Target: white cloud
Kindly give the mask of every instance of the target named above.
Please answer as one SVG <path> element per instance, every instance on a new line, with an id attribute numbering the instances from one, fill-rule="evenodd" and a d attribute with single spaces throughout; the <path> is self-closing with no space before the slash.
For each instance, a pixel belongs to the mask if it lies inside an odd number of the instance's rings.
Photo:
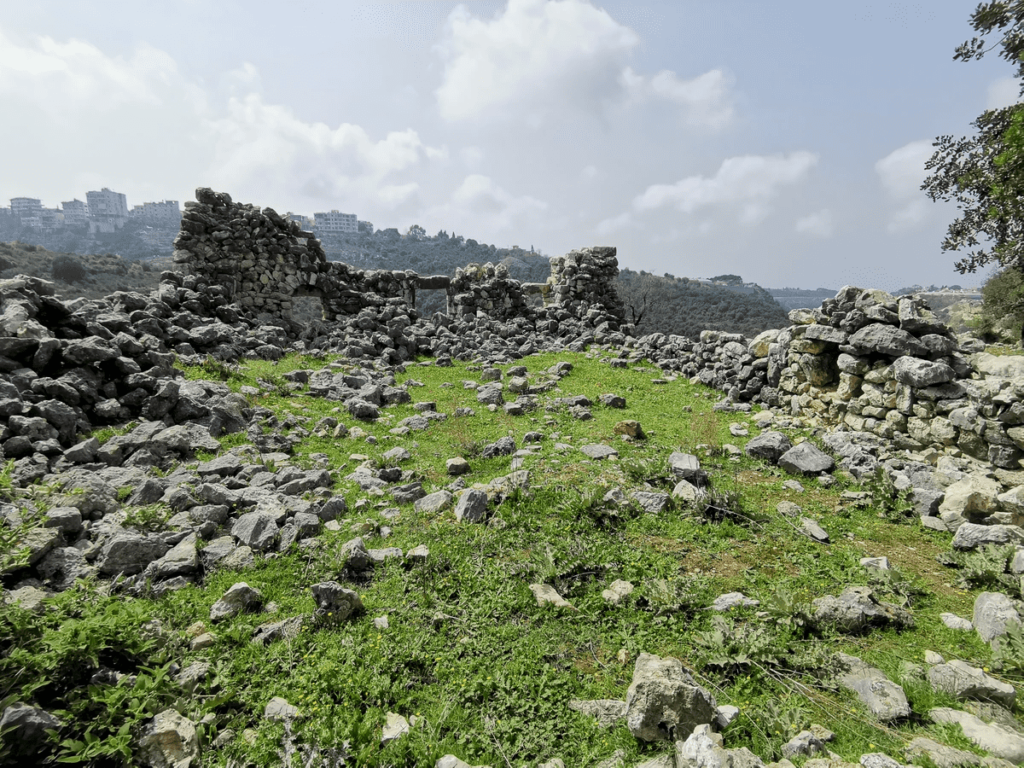
<path id="1" fill-rule="evenodd" d="M 632 214 L 628 211 L 617 216 L 605 219 L 599 222 L 595 229 L 598 235 L 607 235 L 626 228 L 633 224 Z"/>
<path id="2" fill-rule="evenodd" d="M 409 201 L 412 196 L 418 191 L 419 185 L 414 182 L 401 185 L 393 185 L 380 188 L 377 193 L 377 197 L 386 207 L 394 208 Z"/>
<path id="3" fill-rule="evenodd" d="M 528 195 L 515 196 L 501 187 L 490 178 L 480 174 L 469 174 L 454 191 L 449 202 L 425 211 L 422 218 L 444 228 L 454 227 L 458 230 L 469 228 L 485 237 L 490 233 L 509 229 L 512 225 L 527 221 L 536 222 L 548 209 L 548 203 Z"/>
<path id="4" fill-rule="evenodd" d="M 626 67 L 620 77 L 620 82 L 629 97 L 636 101 L 658 98 L 672 102 L 686 109 L 687 121 L 692 125 L 701 125 L 711 128 L 723 128 L 732 121 L 734 114 L 729 99 L 729 92 L 734 80 L 717 68 L 690 80 L 682 80 L 671 70 L 663 70 L 651 77 L 636 75 L 630 67 Z"/>
<path id="5" fill-rule="evenodd" d="M 536 115 L 566 102 L 589 109 L 616 91 L 616 75 L 621 71 L 624 56 L 640 42 L 636 34 L 584 0 L 509 0 L 507 7 L 490 22 L 476 18 L 461 4 L 449 15 L 445 39 L 436 49 L 446 61 L 444 79 L 436 94 L 441 115 L 451 122 L 502 111 L 514 104 Z"/>
<path id="6" fill-rule="evenodd" d="M 834 231 L 834 226 L 833 215 L 829 209 L 822 209 L 822 210 L 810 215 L 800 218 L 795 225 L 795 231 L 824 238 L 830 237 Z"/>
<path id="7" fill-rule="evenodd" d="M 987 92 L 986 109 L 1000 109 L 1017 104 L 1020 100 L 1021 84 L 1017 78 L 1008 77 L 996 80 L 989 85 Z"/>
<path id="8" fill-rule="evenodd" d="M 930 140 L 919 140 L 904 145 L 876 162 L 874 168 L 887 197 L 900 207 L 891 215 L 886 229 L 891 233 L 913 229 L 927 218 L 930 209 L 926 193 L 919 188 L 928 174 L 924 166 L 935 150 Z"/>
<path id="9" fill-rule="evenodd" d="M 588 165 L 582 169 L 580 174 L 580 178 L 585 181 L 593 180 L 598 174 L 598 169 L 593 165 Z"/>
<path id="10" fill-rule="evenodd" d="M 394 205 L 411 195 L 416 185 L 405 184 L 378 190 L 382 179 L 418 164 L 425 155 L 429 159 L 446 157 L 447 150 L 425 147 L 415 130 L 394 131 L 374 142 L 362 127 L 345 123 L 333 129 L 323 123 L 308 123 L 299 119 L 285 106 L 264 103 L 260 95 L 250 94 L 243 99 L 229 99 L 227 115 L 205 122 L 215 141 L 215 156 L 210 172 L 215 182 L 229 189 L 270 185 L 282 191 L 301 189 L 304 195 L 324 199 L 358 199 L 358 195 L 371 193 L 389 205 Z"/>
<path id="11" fill-rule="evenodd" d="M 651 185 L 632 202 L 635 211 L 645 211 L 671 206 L 684 213 L 691 213 L 703 207 L 720 204 L 745 204 L 740 221 L 746 225 L 755 224 L 763 220 L 769 211 L 765 203 L 777 196 L 780 187 L 793 184 L 803 179 L 818 160 L 818 155 L 805 151 L 797 151 L 785 156 L 742 156 L 725 159 L 714 177 L 690 176 L 670 185 L 661 184 Z"/>
<path id="12" fill-rule="evenodd" d="M 666 100 L 684 109 L 690 123 L 721 127 L 730 121 L 733 113 L 725 98 L 731 81 L 718 69 L 685 81 L 668 69 L 649 77 L 634 72 L 625 61 L 640 42 L 638 34 L 586 0 L 510 0 L 504 10 L 489 21 L 474 17 L 460 4 L 449 17 L 443 42 L 434 48 L 446 62 L 443 82 L 435 92 L 441 116 L 449 121 L 483 118 L 517 118 L 537 129 L 550 113 L 572 108 L 592 114 L 607 104 Z"/>
<path id="13" fill-rule="evenodd" d="M 8 103 L 13 99 L 26 101 L 51 114 L 66 118 L 69 110 L 87 109 L 93 112 L 104 112 L 125 104 L 157 106 L 163 105 L 168 88 L 191 91 L 188 96 L 195 97 L 195 92 L 181 78 L 175 61 L 166 53 L 148 45 L 138 45 L 129 59 L 108 56 L 98 48 L 86 42 L 73 39 L 67 42 L 58 42 L 49 37 L 38 37 L 31 45 L 21 45 L 0 33 L 0 93 Z"/>

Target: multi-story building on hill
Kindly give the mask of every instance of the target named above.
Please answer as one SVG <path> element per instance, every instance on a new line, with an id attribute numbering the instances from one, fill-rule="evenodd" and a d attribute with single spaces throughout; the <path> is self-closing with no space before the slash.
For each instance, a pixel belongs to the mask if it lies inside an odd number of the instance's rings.
<path id="1" fill-rule="evenodd" d="M 157 202 L 146 202 L 139 206 L 134 206 L 130 214 L 131 218 L 151 226 L 166 228 L 176 228 L 180 226 L 182 214 L 177 201 L 169 200 Z"/>
<path id="2" fill-rule="evenodd" d="M 24 197 L 11 198 L 11 211 L 13 216 L 19 219 L 25 219 L 39 216 L 42 210 L 41 200 L 39 199 Z"/>
<path id="3" fill-rule="evenodd" d="M 88 224 L 88 207 L 85 202 L 75 199 L 71 201 L 66 201 L 61 203 L 64 221 L 65 225 L 70 226 Z"/>
<path id="4" fill-rule="evenodd" d="M 107 188 L 103 188 L 99 191 L 90 191 L 86 193 L 89 212 L 90 233 L 101 232 L 109 233 L 121 228 L 128 219 L 129 213 L 125 194 L 114 192 Z"/>
<path id="5" fill-rule="evenodd" d="M 314 212 L 314 229 L 318 231 L 329 232 L 358 233 L 358 224 L 356 214 L 345 214 L 335 210 L 328 212 Z"/>

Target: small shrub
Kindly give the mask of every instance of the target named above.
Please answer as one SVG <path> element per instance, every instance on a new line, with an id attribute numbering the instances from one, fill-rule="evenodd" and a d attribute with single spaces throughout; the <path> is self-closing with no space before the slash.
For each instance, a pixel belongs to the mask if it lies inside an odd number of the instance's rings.
<path id="1" fill-rule="evenodd" d="M 60 254 L 53 258 L 51 269 L 52 278 L 67 283 L 76 283 L 84 281 L 88 276 L 88 271 L 84 265 L 77 259 L 67 254 Z"/>
<path id="2" fill-rule="evenodd" d="M 951 551 L 940 554 L 936 558 L 941 564 L 958 569 L 957 578 L 960 586 L 965 589 L 994 589 L 1005 592 L 1014 597 L 1020 597 L 1020 584 L 1017 577 L 1009 573 L 1009 564 L 1017 549 L 1012 545 L 988 545 L 978 550 L 970 552 Z"/>
<path id="3" fill-rule="evenodd" d="M 879 465 L 876 469 L 874 476 L 865 484 L 865 489 L 871 494 L 873 505 L 878 511 L 879 517 L 893 523 L 908 522 L 916 517 L 914 505 L 911 499 L 912 492 L 910 488 L 897 490 L 893 481 L 883 467 Z"/>

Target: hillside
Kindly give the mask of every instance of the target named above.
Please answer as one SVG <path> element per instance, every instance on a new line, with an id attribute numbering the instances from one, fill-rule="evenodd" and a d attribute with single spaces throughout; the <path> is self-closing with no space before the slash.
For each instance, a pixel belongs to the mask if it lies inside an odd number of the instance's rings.
<path id="1" fill-rule="evenodd" d="M 7 243 L 0 242 L 0 279 L 22 274 L 53 281 L 57 296 L 66 300 L 82 297 L 92 300 L 101 298 L 117 291 L 134 291 L 146 294 L 157 289 L 161 271 L 172 267 L 171 259 L 167 258 L 130 262 L 114 254 L 84 255 L 69 253 L 56 253 L 34 245 L 19 242 Z M 84 276 L 73 281 L 63 280 L 54 276 L 53 268 L 54 260 L 63 258 L 76 262 L 84 268 Z"/>
<path id="2" fill-rule="evenodd" d="M 644 272 L 638 273 L 629 269 L 621 269 L 615 287 L 627 308 L 627 319 L 637 324 L 637 337 L 653 333 L 675 334 L 697 340 L 702 330 L 720 330 L 752 337 L 767 329 L 788 327 L 789 321 L 786 310 L 773 300 L 768 291 L 754 285 L 749 293 L 741 293 L 724 286 L 708 285 L 683 277 L 661 277 Z"/>

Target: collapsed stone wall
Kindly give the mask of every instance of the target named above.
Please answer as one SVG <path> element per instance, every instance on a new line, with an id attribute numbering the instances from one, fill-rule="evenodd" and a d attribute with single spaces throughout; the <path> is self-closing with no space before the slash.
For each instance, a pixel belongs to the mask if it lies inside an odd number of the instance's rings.
<path id="1" fill-rule="evenodd" d="M 850 432 L 868 433 L 895 443 L 896 447 L 935 456 L 940 454 L 965 455 L 1003 469 L 1020 470 L 1024 456 L 1024 358 L 987 355 L 981 342 L 966 337 L 958 338 L 934 315 L 921 297 L 912 296 L 896 298 L 883 291 L 846 286 L 815 310 L 792 310 L 790 328 L 766 331 L 750 341 L 737 334 L 704 331 L 699 342 L 656 334 L 639 339 L 636 354 L 657 361 L 661 368 L 676 370 L 727 393 L 735 402 L 755 402 L 782 408 L 813 425 L 827 426 Z"/>
<path id="2" fill-rule="evenodd" d="M 239 305 L 244 313 L 270 321 L 288 323 L 295 296 L 319 296 L 325 320 L 335 322 L 370 308 L 394 305 L 413 310 L 417 289 L 442 288 L 448 293 L 448 314 L 455 318 L 487 317 L 497 320 L 521 317 L 559 320 L 559 313 L 588 321 L 592 328 L 606 323 L 604 331 L 618 332 L 625 310 L 611 285 L 618 272 L 615 247 L 586 248 L 552 260 L 552 275 L 544 285 L 524 285 L 510 277 L 504 266 L 470 264 L 451 278 L 444 276 L 421 276 L 412 271 L 360 270 L 346 264 L 328 261 L 318 239 L 270 209 L 233 202 L 229 194 L 198 188 L 195 202 L 186 202 L 180 232 L 175 241 L 175 261 L 205 286 L 219 286 L 227 301 Z M 546 299 L 544 308 L 531 307 L 527 295 L 538 292 Z"/>

